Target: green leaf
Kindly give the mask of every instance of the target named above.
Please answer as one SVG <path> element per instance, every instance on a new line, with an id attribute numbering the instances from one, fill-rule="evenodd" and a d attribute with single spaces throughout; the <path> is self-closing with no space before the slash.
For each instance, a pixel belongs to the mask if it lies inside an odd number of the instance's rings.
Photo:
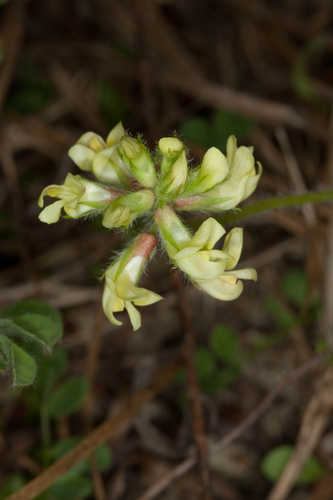
<path id="1" fill-rule="evenodd" d="M 195 357 L 195 364 L 199 379 L 200 378 L 210 376 L 214 374 L 216 370 L 216 364 L 213 356 L 211 352 L 206 348 L 202 347 L 196 350 Z"/>
<path id="2" fill-rule="evenodd" d="M 232 328 L 222 325 L 217 325 L 212 332 L 210 339 L 210 345 L 212 350 L 221 360 L 230 365 L 235 366 L 240 366 L 242 362 L 243 358 L 241 351 L 241 347 L 238 338 L 237 334 Z"/>
<path id="3" fill-rule="evenodd" d="M 18 327 L 16 331 L 15 335 L 26 337 L 28 341 L 38 341 L 46 347 L 51 348 L 61 339 L 63 331 L 61 317 L 58 311 L 41 301 L 33 300 L 24 300 L 16 303 L 0 310 L 0 318 L 11 320 Z"/>
<path id="4" fill-rule="evenodd" d="M 270 451 L 264 458 L 261 464 L 261 470 L 265 477 L 273 482 L 277 481 L 281 475 L 293 452 L 293 447 L 289 445 L 282 445 Z M 297 480 L 297 484 L 301 485 L 312 484 L 316 482 L 325 473 L 325 469 L 316 458 L 310 457 L 304 464 L 302 471 Z"/>
<path id="5" fill-rule="evenodd" d="M 50 394 L 54 387 L 54 386 L 59 379 L 64 376 L 67 370 L 67 352 L 65 348 L 61 346 L 57 346 L 50 355 L 46 355 L 39 360 L 38 375 L 35 384 L 35 388 L 43 399 Z"/>
<path id="6" fill-rule="evenodd" d="M 307 277 L 303 270 L 299 269 L 292 269 L 285 274 L 282 279 L 282 289 L 287 298 L 295 305 L 301 308 L 306 299 L 308 288 L 308 282 Z"/>
<path id="7" fill-rule="evenodd" d="M 70 477 L 64 476 L 57 480 L 47 491 L 51 495 L 54 500 L 79 500 L 87 498 L 92 492 L 92 483 L 90 479 L 84 476 L 78 475 Z"/>
<path id="8" fill-rule="evenodd" d="M 112 462 L 112 454 L 109 447 L 107 445 L 103 445 L 97 449 L 96 454 L 96 463 L 99 470 L 102 471 L 108 470 L 111 466 Z"/>
<path id="9" fill-rule="evenodd" d="M 8 496 L 17 491 L 26 483 L 26 481 L 23 476 L 18 474 L 14 474 L 9 477 L 6 480 L 0 487 L 0 499 L 4 499 Z"/>
<path id="10" fill-rule="evenodd" d="M 284 330 L 288 330 L 296 323 L 297 319 L 293 314 L 289 312 L 285 306 L 278 300 L 273 297 L 268 297 L 265 304 L 267 310 L 271 315 L 279 327 Z"/>
<path id="11" fill-rule="evenodd" d="M 51 394 L 46 404 L 48 412 L 51 417 L 57 418 L 72 414 L 78 410 L 82 404 L 85 396 L 88 391 L 88 384 L 87 379 L 83 376 L 74 376 L 65 382 Z"/>
<path id="12" fill-rule="evenodd" d="M 34 359 L 22 349 L 12 341 L 3 335 L 0 335 L 0 354 L 11 372 L 12 376 L 12 383 L 14 387 L 20 387 L 32 384 L 35 378 L 37 368 Z"/>

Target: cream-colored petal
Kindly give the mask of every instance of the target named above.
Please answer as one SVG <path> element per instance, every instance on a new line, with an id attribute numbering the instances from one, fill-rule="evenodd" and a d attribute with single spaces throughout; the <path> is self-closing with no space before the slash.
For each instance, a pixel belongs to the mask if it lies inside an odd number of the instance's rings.
<path id="1" fill-rule="evenodd" d="M 225 239 L 223 247 L 223 251 L 227 253 L 229 258 L 228 258 L 226 266 L 226 270 L 233 269 L 237 264 L 239 260 L 242 251 L 243 243 L 243 228 L 236 227 L 231 230 L 227 235 Z"/>
<path id="2" fill-rule="evenodd" d="M 246 146 L 242 146 L 237 149 L 235 154 L 232 169 L 231 175 L 237 177 L 235 178 L 240 178 L 244 176 L 248 175 L 254 172 L 255 166 L 255 162 L 254 157 L 250 149 Z"/>
<path id="3" fill-rule="evenodd" d="M 52 224 L 58 222 L 59 218 L 60 218 L 62 209 L 64 205 L 64 204 L 63 200 L 59 200 L 49 205 L 42 210 L 39 215 L 39 220 L 43 222 L 48 224 Z"/>
<path id="4" fill-rule="evenodd" d="M 118 122 L 116 126 L 112 128 L 112 129 L 108 135 L 106 141 L 108 146 L 112 146 L 120 142 L 120 140 L 124 137 L 125 133 L 124 126 L 123 128 L 122 122 Z"/>
<path id="5" fill-rule="evenodd" d="M 211 249 L 215 244 L 224 234 L 225 230 L 221 224 L 217 222 L 214 218 L 210 217 L 203 222 L 195 233 L 190 242 L 190 246 L 202 248 L 207 249 Z"/>
<path id="6" fill-rule="evenodd" d="M 92 171 L 96 178 L 101 181 L 117 186 L 119 186 L 122 184 L 117 171 L 118 169 L 116 165 L 112 163 L 111 159 L 114 152 L 114 148 L 110 147 L 103 150 L 96 154 L 93 160 L 92 165 Z"/>
<path id="7" fill-rule="evenodd" d="M 114 283 L 110 279 L 106 279 L 103 295 L 102 302 L 104 312 L 110 321 L 112 323 L 119 326 L 123 323 L 117 320 L 113 314 L 113 312 L 119 312 L 124 310 L 124 301 L 118 297 L 114 292 Z"/>
<path id="8" fill-rule="evenodd" d="M 81 170 L 86 171 L 91 171 L 92 162 L 96 153 L 96 152 L 92 150 L 88 147 L 84 145 L 80 144 L 76 144 L 70 148 L 68 152 L 68 155 L 72 160 Z"/>
<path id="9" fill-rule="evenodd" d="M 174 259 L 178 267 L 184 272 L 193 280 L 198 280 L 213 279 L 218 277 L 224 272 L 225 268 L 225 260 L 223 260 L 212 262 L 209 259 L 209 252 L 198 252 L 190 257 L 179 260 Z"/>
<path id="10" fill-rule="evenodd" d="M 229 167 L 231 167 L 233 163 L 235 154 L 237 150 L 237 140 L 235 136 L 234 135 L 230 135 L 227 141 L 226 151 L 227 149 L 227 158 L 229 165 Z"/>
<path id="11" fill-rule="evenodd" d="M 239 269 L 225 272 L 224 275 L 230 275 L 234 276 L 238 279 L 245 279 L 250 280 L 257 281 L 257 272 L 255 269 L 251 268 L 246 268 L 244 269 Z"/>
<path id="12" fill-rule="evenodd" d="M 141 326 L 141 315 L 140 313 L 130 301 L 126 301 L 125 303 L 125 307 L 129 315 L 130 320 L 134 331 L 138 330 Z"/>
<path id="13" fill-rule="evenodd" d="M 165 137 L 160 139 L 158 144 L 159 148 L 163 155 L 165 155 L 174 153 L 179 152 L 184 148 L 184 145 L 178 138 L 174 137 Z"/>
<path id="14" fill-rule="evenodd" d="M 44 198 L 45 196 L 56 197 L 61 197 L 61 193 L 63 188 L 63 186 L 59 185 L 49 185 L 43 189 L 40 195 L 38 201 L 38 205 L 41 207 L 45 206 L 44 205 Z"/>
<path id="15" fill-rule="evenodd" d="M 141 292 L 140 296 L 134 299 L 134 304 L 138 306 L 147 306 L 155 303 L 163 299 L 163 297 L 156 293 L 147 289 L 141 288 L 141 289 L 144 293 Z"/>
<path id="16" fill-rule="evenodd" d="M 254 191 L 256 188 L 262 174 L 263 168 L 262 170 L 262 166 L 258 161 L 258 174 L 254 176 L 250 176 L 247 181 L 243 198 L 244 199 L 248 198 Z"/>
<path id="17" fill-rule="evenodd" d="M 205 182 L 203 182 L 203 187 L 205 191 L 211 188 L 218 183 L 223 181 L 227 175 L 229 171 L 229 167 L 227 159 L 223 153 L 218 149 L 214 147 L 210 147 L 204 155 L 199 174 L 199 178 L 205 178 Z"/>
<path id="18" fill-rule="evenodd" d="M 239 297 L 242 292 L 243 288 L 243 283 L 239 280 L 232 284 L 227 282 L 221 277 L 212 280 L 200 281 L 196 281 L 194 282 L 197 286 L 216 299 L 224 301 L 233 300 Z"/>
<path id="19" fill-rule="evenodd" d="M 174 255 L 173 258 L 177 260 L 180 260 L 188 258 L 196 254 L 200 249 L 200 247 L 188 246 L 185 247 Z"/>
<path id="20" fill-rule="evenodd" d="M 98 151 L 105 147 L 106 145 L 102 137 L 94 132 L 89 131 L 85 133 L 81 136 L 77 142 L 77 144 L 83 145 L 88 147 L 94 151 Z"/>

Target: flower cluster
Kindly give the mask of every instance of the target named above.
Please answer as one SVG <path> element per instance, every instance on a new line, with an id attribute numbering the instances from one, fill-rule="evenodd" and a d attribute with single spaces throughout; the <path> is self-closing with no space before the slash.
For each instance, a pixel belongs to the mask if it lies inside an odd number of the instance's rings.
<path id="1" fill-rule="evenodd" d="M 235 269 L 240 257 L 243 244 L 243 232 L 241 228 L 233 228 L 225 237 L 222 249 L 214 249 L 215 244 L 225 233 L 225 229 L 212 217 L 207 218 L 194 234 L 183 223 L 177 212 L 201 210 L 215 212 L 232 209 L 252 194 L 256 187 L 262 172 L 260 164 L 256 167 L 252 147 L 238 146 L 235 136 L 229 136 L 226 155 L 214 147 L 207 150 L 199 166 L 193 168 L 188 165 L 185 146 L 177 137 L 167 137 L 160 139 L 154 159 L 140 139 L 128 135 L 120 122 L 111 131 L 106 139 L 92 132 L 85 133 L 69 151 L 69 156 L 80 169 L 91 174 L 94 180 L 68 173 L 63 185 L 51 185 L 42 190 L 38 204 L 43 208 L 45 195 L 58 199 L 44 208 L 39 215 L 40 220 L 49 224 L 58 222 L 63 210 L 69 218 L 78 218 L 91 214 L 100 214 L 105 228 L 128 227 L 136 218 L 144 216 L 150 221 L 149 231 L 138 234 L 131 243 L 114 261 L 104 273 L 105 283 L 103 298 L 103 309 L 112 324 L 122 325 L 113 314 L 126 309 L 134 330 L 141 326 L 141 316 L 135 306 L 145 306 L 161 300 L 161 295 L 137 286 L 147 263 L 153 256 L 159 238 L 173 264 L 185 273 L 194 285 L 219 300 L 233 300 L 242 293 L 244 279 L 257 280 L 255 269 Z"/>

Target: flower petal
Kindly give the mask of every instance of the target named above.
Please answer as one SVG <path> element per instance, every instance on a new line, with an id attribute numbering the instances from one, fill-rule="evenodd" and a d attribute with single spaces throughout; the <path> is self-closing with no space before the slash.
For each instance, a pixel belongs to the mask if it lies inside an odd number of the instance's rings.
<path id="1" fill-rule="evenodd" d="M 235 154 L 237 150 L 237 140 L 235 136 L 234 135 L 230 135 L 227 141 L 226 151 L 227 149 L 227 159 L 230 167 L 231 166 L 232 166 L 234 159 Z"/>
<path id="2" fill-rule="evenodd" d="M 120 142 L 120 141 L 125 134 L 125 131 L 121 121 L 115 127 L 114 126 L 108 135 L 108 136 L 106 140 L 108 146 L 112 146 Z"/>
<path id="3" fill-rule="evenodd" d="M 225 268 L 225 259 L 219 261 L 211 262 L 209 259 L 209 251 L 205 252 L 198 252 L 190 257 L 182 259 L 175 259 L 178 267 L 184 272 L 193 280 L 201 280 L 217 278 L 219 276 L 224 272 Z"/>
<path id="4" fill-rule="evenodd" d="M 82 144 L 76 144 L 70 148 L 68 152 L 68 155 L 72 160 L 81 170 L 86 171 L 91 171 L 92 162 L 95 156 L 96 152 L 86 146 Z"/>
<path id="5" fill-rule="evenodd" d="M 125 307 L 129 315 L 130 320 L 134 331 L 135 331 L 141 327 L 141 315 L 140 313 L 130 301 L 126 301 L 125 303 Z"/>
<path id="6" fill-rule="evenodd" d="M 63 186 L 59 185 L 49 185 L 43 189 L 39 197 L 38 202 L 38 206 L 43 207 L 44 205 L 44 198 L 45 196 L 56 197 L 60 197 Z"/>
<path id="7" fill-rule="evenodd" d="M 242 281 L 238 280 L 234 284 L 226 282 L 223 278 L 224 277 L 220 277 L 212 280 L 208 280 L 196 281 L 194 282 L 197 286 L 216 299 L 224 301 L 233 300 L 239 297 L 243 289 L 243 285 Z"/>
<path id="8" fill-rule="evenodd" d="M 243 228 L 236 227 L 231 230 L 227 235 L 223 247 L 223 251 L 227 253 L 229 258 L 228 258 L 226 266 L 226 270 L 233 269 L 237 264 L 239 260 L 241 254 L 243 243 Z"/>
<path id="9" fill-rule="evenodd" d="M 214 218 L 210 217 L 203 222 L 195 233 L 190 242 L 188 246 L 197 247 L 201 249 L 209 249 L 213 248 L 216 242 L 225 234 L 225 230 L 222 225 L 217 222 Z"/>
<path id="10" fill-rule="evenodd" d="M 39 215 L 39 219 L 40 221 L 48 224 L 52 224 L 58 222 L 59 218 L 60 218 L 62 209 L 64 205 L 64 204 L 63 200 L 59 200 L 49 205 L 41 211 Z"/>
<path id="11" fill-rule="evenodd" d="M 257 271 L 253 268 L 244 268 L 246 269 L 241 269 L 229 271 L 225 272 L 224 275 L 225 276 L 229 274 L 234 276 L 239 279 L 245 279 L 250 280 L 257 281 Z"/>

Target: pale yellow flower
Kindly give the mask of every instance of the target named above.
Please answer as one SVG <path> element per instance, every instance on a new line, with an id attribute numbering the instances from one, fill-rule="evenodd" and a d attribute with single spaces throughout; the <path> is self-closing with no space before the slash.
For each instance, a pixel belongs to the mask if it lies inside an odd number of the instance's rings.
<path id="1" fill-rule="evenodd" d="M 252 148 L 243 146 L 237 148 L 237 141 L 234 136 L 230 136 L 227 142 L 227 159 L 228 173 L 225 162 L 220 156 L 221 170 L 221 176 L 223 180 L 201 195 L 195 188 L 192 192 L 189 184 L 189 196 L 180 198 L 174 201 L 176 207 L 182 210 L 206 210 L 217 211 L 233 209 L 242 201 L 249 197 L 255 189 L 262 173 L 262 168 L 259 162 L 257 172 Z M 213 161 L 208 163 L 212 165 Z M 199 181 L 200 179 L 200 170 L 199 172 Z"/>
<path id="2" fill-rule="evenodd" d="M 193 236 L 170 207 L 165 207 L 156 212 L 155 218 L 160 230 L 163 243 L 173 263 L 183 271 L 197 287 L 216 298 L 223 300 L 231 300 L 237 298 L 243 290 L 241 279 L 257 279 L 256 271 L 252 269 L 234 270 L 240 257 L 243 244 L 243 232 L 241 228 L 234 228 L 227 234 L 222 250 L 214 249 L 214 245 L 225 233 L 224 227 L 211 217 L 205 220 Z"/>
<path id="3" fill-rule="evenodd" d="M 155 303 L 163 298 L 154 292 L 136 286 L 142 274 L 146 262 L 157 242 L 153 235 L 147 233 L 143 233 L 138 236 L 134 242 L 114 263 L 110 265 L 105 273 L 105 285 L 102 302 L 104 311 L 111 323 L 119 326 L 123 323 L 114 317 L 114 313 L 120 312 L 126 309 L 129 315 L 129 317 L 134 331 L 141 327 L 141 315 L 135 306 L 146 306 Z"/>
<path id="4" fill-rule="evenodd" d="M 68 216 L 74 218 L 78 218 L 95 210 L 104 209 L 111 200 L 120 194 L 114 192 L 94 182 L 77 175 L 68 174 L 63 185 L 50 185 L 43 189 L 38 201 L 39 206 L 43 208 L 45 195 L 61 199 L 45 207 L 39 215 L 39 219 L 43 222 L 50 224 L 57 222 L 61 215 L 63 209 Z"/>

